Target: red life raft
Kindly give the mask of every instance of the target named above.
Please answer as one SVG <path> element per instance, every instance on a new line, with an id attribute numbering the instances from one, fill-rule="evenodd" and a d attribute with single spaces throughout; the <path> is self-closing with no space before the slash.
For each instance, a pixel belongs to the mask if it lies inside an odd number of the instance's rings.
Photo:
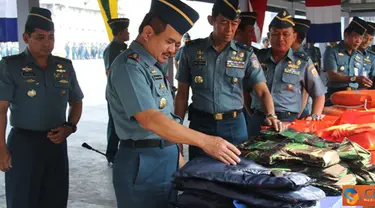
<path id="1" fill-rule="evenodd" d="M 347 90 L 345 91 L 340 91 L 332 94 L 330 98 L 333 104 L 336 105 L 345 107 L 362 108 L 360 107 L 369 108 L 374 108 L 375 106 L 375 90 Z"/>

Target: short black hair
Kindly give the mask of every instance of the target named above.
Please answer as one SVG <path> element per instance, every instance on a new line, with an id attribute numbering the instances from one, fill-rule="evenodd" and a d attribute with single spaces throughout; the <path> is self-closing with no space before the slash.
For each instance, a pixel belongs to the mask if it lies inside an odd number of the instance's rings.
<path id="1" fill-rule="evenodd" d="M 165 31 L 168 24 L 157 15 L 151 12 L 149 13 L 147 13 L 142 22 L 139 28 L 139 34 L 141 34 L 144 28 L 144 27 L 148 25 L 152 27 L 156 35 L 157 35 Z"/>
<path id="2" fill-rule="evenodd" d="M 32 33 L 35 32 L 35 28 L 27 26 L 25 26 L 24 34 L 26 34 L 30 36 L 31 36 Z"/>

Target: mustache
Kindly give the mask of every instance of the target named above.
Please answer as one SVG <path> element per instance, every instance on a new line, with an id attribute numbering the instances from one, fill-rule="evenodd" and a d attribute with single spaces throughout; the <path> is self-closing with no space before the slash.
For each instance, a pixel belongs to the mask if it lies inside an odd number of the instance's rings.
<path id="1" fill-rule="evenodd" d="M 171 53 L 167 52 L 169 53 L 163 53 L 161 54 L 169 57 L 173 56 L 172 55 L 172 53 Z"/>

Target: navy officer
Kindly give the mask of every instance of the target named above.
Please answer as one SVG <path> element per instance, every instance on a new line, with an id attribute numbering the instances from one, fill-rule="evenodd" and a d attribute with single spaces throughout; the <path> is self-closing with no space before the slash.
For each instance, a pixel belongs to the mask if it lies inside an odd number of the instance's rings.
<path id="1" fill-rule="evenodd" d="M 225 163 L 235 165 L 239 160 L 239 150 L 233 145 L 219 137 L 211 136 L 189 129 L 180 124 L 181 119 L 173 114 L 173 98 L 170 90 L 171 86 L 167 80 L 163 72 L 165 62 L 176 50 L 175 45 L 181 41 L 182 36 L 192 27 L 199 17 L 197 12 L 181 1 L 171 0 L 159 0 L 153 2 L 150 12 L 145 16 L 139 28 L 139 33 L 135 41 L 131 43 L 130 47 L 116 58 L 111 67 L 107 87 L 107 97 L 112 113 L 117 134 L 120 139 L 120 146 L 115 158 L 113 170 L 113 181 L 118 207 L 123 208 L 127 207 L 148 208 L 163 208 L 168 207 L 168 200 L 177 196 L 172 190 L 171 177 L 178 167 L 178 160 L 179 152 L 177 143 L 183 143 L 198 146 L 211 156 Z"/>
<path id="2" fill-rule="evenodd" d="M 272 98 L 265 82 L 265 78 L 261 67 L 256 56 L 253 52 L 251 46 L 232 40 L 241 21 L 240 19 L 239 0 L 219 0 L 214 3 L 212 11 L 212 15 L 208 17 L 209 22 L 213 27 L 213 31 L 210 36 L 204 39 L 199 39 L 189 42 L 183 50 L 176 78 L 179 81 L 175 104 L 175 111 L 177 115 L 183 118 L 188 106 L 189 88 L 191 85 L 192 91 L 192 103 L 189 107 L 190 128 L 211 135 L 221 136 L 234 144 L 238 144 L 248 139 L 247 129 L 244 115 L 242 110 L 244 105 L 243 89 L 253 88 L 260 100 L 262 101 L 263 109 L 266 114 L 268 124 L 273 125 L 276 130 L 282 130 L 283 126 L 275 114 Z M 189 160 L 203 153 L 200 149 L 194 146 L 189 146 Z"/>
<path id="3" fill-rule="evenodd" d="M 314 65 L 306 53 L 299 51 L 294 51 L 291 47 L 297 37 L 297 35 L 293 28 L 295 24 L 290 14 L 283 8 L 271 22 L 269 26 L 271 48 L 260 50 L 257 54 L 264 71 L 267 81 L 268 88 L 270 89 L 275 105 L 276 116 L 282 121 L 286 122 L 290 122 L 297 118 L 301 108 L 303 90 L 305 89 L 313 99 L 312 110 L 312 117 L 317 120 L 321 115 L 324 105 L 324 98 L 325 88 Z M 252 135 L 258 135 L 261 123 L 266 114 L 262 112 L 260 102 L 253 92 L 252 101 L 252 108 L 254 113 L 251 117 L 250 127 L 252 127 Z"/>
<path id="4" fill-rule="evenodd" d="M 129 40 L 129 31 L 128 33 L 129 19 L 127 18 L 114 18 L 107 21 L 112 31 L 114 37 L 110 44 L 106 47 L 103 53 L 103 58 L 105 66 L 106 74 L 108 77 L 109 70 L 111 65 L 116 57 L 121 53 L 127 49 L 127 44 L 124 42 Z M 115 131 L 115 126 L 114 128 L 113 120 L 109 105 L 107 105 L 108 116 L 107 133 L 107 144 L 106 155 L 109 167 L 112 167 L 117 149 L 118 149 L 119 139 Z"/>
<path id="5" fill-rule="evenodd" d="M 357 90 L 359 87 L 370 88 L 373 83 L 368 77 L 362 75 L 362 71 L 364 59 L 362 55 L 358 52 L 358 48 L 361 44 L 366 31 L 367 23 L 363 20 L 355 16 L 348 26 L 344 31 L 344 40 L 332 47 L 327 47 L 327 48 L 324 54 L 324 68 L 328 73 L 328 80 L 325 106 L 331 106 L 332 104 L 330 97 L 332 94 L 338 91 L 349 90 Z"/>
<path id="6" fill-rule="evenodd" d="M 51 55 L 54 45 L 54 24 L 51 18 L 51 12 L 46 9 L 33 7 L 27 17 L 23 38 L 28 47 L 20 54 L 3 58 L 0 63 L 0 170 L 5 171 L 6 199 L 8 208 L 67 208 L 69 181 L 67 145 L 67 137 L 76 131 L 76 127 L 81 115 L 83 94 L 81 90 L 71 61 L 66 59 Z M 7 123 L 7 110 L 9 106 L 10 112 L 10 124 L 12 128 L 8 136 L 7 144 L 5 146 L 5 131 Z M 69 111 L 68 118 L 66 118 L 66 110 L 69 102 Z"/>

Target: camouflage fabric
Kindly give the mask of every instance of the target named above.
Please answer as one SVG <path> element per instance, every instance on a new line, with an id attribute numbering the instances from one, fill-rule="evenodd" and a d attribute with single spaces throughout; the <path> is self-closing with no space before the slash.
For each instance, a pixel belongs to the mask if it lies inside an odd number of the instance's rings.
<path id="1" fill-rule="evenodd" d="M 369 171 L 361 169 L 357 169 L 353 168 L 352 171 L 355 175 L 357 179 L 357 184 L 364 185 L 370 185 L 375 184 L 375 173 L 373 173 Z"/>
<path id="2" fill-rule="evenodd" d="M 327 167 L 340 163 L 340 158 L 336 151 L 325 148 L 319 148 L 299 143 L 288 143 L 276 141 L 266 140 L 268 141 L 259 141 L 254 143 L 248 142 L 243 143 L 238 146 L 241 151 L 243 156 L 247 158 L 262 164 L 269 165 L 273 165 L 279 162 L 290 163 L 301 163 L 313 166 L 322 167 Z"/>
<path id="3" fill-rule="evenodd" d="M 342 142 L 337 150 L 338 153 L 341 159 L 347 161 L 350 166 L 358 167 L 363 168 L 369 165 L 370 160 L 371 156 L 370 152 L 365 149 L 358 144 L 349 140 L 346 137 L 343 142 Z"/>
<path id="4" fill-rule="evenodd" d="M 356 185 L 357 183 L 357 179 L 355 175 L 353 174 L 347 174 L 347 175 L 343 177 L 338 181 L 333 181 L 325 179 L 321 179 L 317 181 L 312 183 L 312 185 L 317 187 L 321 189 L 328 195 L 341 195 L 342 193 L 342 186 L 345 185 Z"/>
<path id="5" fill-rule="evenodd" d="M 340 143 L 330 142 L 319 137 L 313 133 L 307 132 L 309 133 L 303 132 L 298 132 L 295 130 L 290 128 L 280 133 L 270 129 L 261 131 L 261 135 L 262 134 L 264 139 L 275 140 L 282 140 L 286 139 L 289 140 L 288 142 L 300 143 L 309 145 L 320 148 L 325 148 L 334 149 L 338 148 L 339 144 Z"/>
<path id="6" fill-rule="evenodd" d="M 349 170 L 347 164 L 340 162 L 341 163 L 325 168 L 312 167 L 308 166 L 299 164 L 277 164 L 270 167 L 271 169 L 282 170 L 292 172 L 296 172 L 303 173 L 307 175 L 312 178 L 317 179 L 317 181 L 322 178 L 334 181 L 338 181 L 346 175 L 348 174 Z"/>

